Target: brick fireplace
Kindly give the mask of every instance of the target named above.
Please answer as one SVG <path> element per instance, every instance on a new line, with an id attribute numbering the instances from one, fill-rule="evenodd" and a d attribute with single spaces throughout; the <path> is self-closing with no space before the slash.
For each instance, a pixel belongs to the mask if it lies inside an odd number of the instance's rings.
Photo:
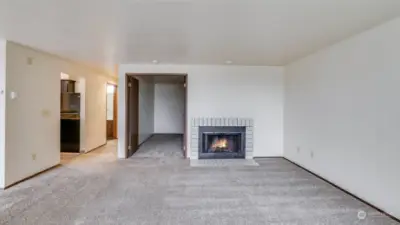
<path id="1" fill-rule="evenodd" d="M 210 159 L 215 158 L 219 159 L 232 158 L 240 158 L 253 159 L 253 120 L 249 118 L 216 118 L 203 117 L 199 118 L 192 118 L 191 123 L 191 138 L 190 159 Z"/>

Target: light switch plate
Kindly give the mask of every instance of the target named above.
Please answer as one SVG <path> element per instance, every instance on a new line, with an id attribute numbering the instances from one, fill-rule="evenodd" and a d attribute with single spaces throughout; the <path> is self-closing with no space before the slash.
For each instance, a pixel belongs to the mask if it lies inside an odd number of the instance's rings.
<path id="1" fill-rule="evenodd" d="M 16 99 L 18 96 L 16 92 L 10 92 L 10 98 L 12 99 Z"/>

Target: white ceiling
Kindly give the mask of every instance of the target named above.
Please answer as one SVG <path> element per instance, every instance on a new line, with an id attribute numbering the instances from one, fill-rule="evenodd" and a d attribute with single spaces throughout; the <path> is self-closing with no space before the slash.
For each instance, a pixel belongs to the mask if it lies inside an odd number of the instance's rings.
<path id="1" fill-rule="evenodd" d="M 188 64 L 224 64 L 226 60 L 232 60 L 233 64 L 248 65 L 283 65 L 295 59 L 400 15 L 400 0 L 0 0 L 0 37 L 66 57 L 92 64 L 106 66 L 110 68 L 119 63 L 150 63 L 156 59 L 161 63 Z"/>

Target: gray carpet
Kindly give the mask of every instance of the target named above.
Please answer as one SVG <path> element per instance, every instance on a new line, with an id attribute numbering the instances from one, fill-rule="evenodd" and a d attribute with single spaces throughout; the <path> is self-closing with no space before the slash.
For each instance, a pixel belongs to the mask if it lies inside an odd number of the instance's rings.
<path id="1" fill-rule="evenodd" d="M 152 136 L 140 146 L 139 150 L 134 154 L 134 158 L 144 157 L 149 158 L 178 158 L 183 159 L 183 136 L 178 134 L 157 134 Z"/>
<path id="2" fill-rule="evenodd" d="M 116 146 L 114 142 L 97 151 L 76 157 L 62 166 L 4 191 L 0 191 L 0 224 L 13 224 L 17 225 L 30 224 L 45 225 L 50 224 L 65 225 L 90 224 L 122 224 L 199 225 L 208 224 L 212 225 L 259 224 L 303 225 L 330 224 L 334 225 L 347 224 L 374 224 L 378 225 L 397 224 L 396 222 L 290 163 L 282 159 L 263 159 L 257 160 L 260 166 L 208 168 L 190 167 L 189 160 L 183 160 L 179 146 L 180 137 L 153 137 L 132 158 L 125 160 L 115 160 Z M 361 209 L 367 213 L 365 220 L 358 220 L 357 215 Z"/>
<path id="3" fill-rule="evenodd" d="M 259 165 L 255 160 L 251 159 L 199 159 L 201 160 L 195 159 L 191 159 L 190 162 L 190 166 L 195 167 L 234 167 L 253 166 L 259 166 Z"/>

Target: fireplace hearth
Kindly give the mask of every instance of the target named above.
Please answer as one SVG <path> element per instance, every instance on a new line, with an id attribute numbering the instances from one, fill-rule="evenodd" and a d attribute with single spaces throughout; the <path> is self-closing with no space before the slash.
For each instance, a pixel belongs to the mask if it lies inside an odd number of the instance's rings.
<path id="1" fill-rule="evenodd" d="M 241 158 L 245 158 L 245 149 L 246 137 L 245 133 L 246 131 L 246 127 L 236 126 L 224 127 L 218 126 L 199 126 L 199 159 L 224 159 Z"/>

